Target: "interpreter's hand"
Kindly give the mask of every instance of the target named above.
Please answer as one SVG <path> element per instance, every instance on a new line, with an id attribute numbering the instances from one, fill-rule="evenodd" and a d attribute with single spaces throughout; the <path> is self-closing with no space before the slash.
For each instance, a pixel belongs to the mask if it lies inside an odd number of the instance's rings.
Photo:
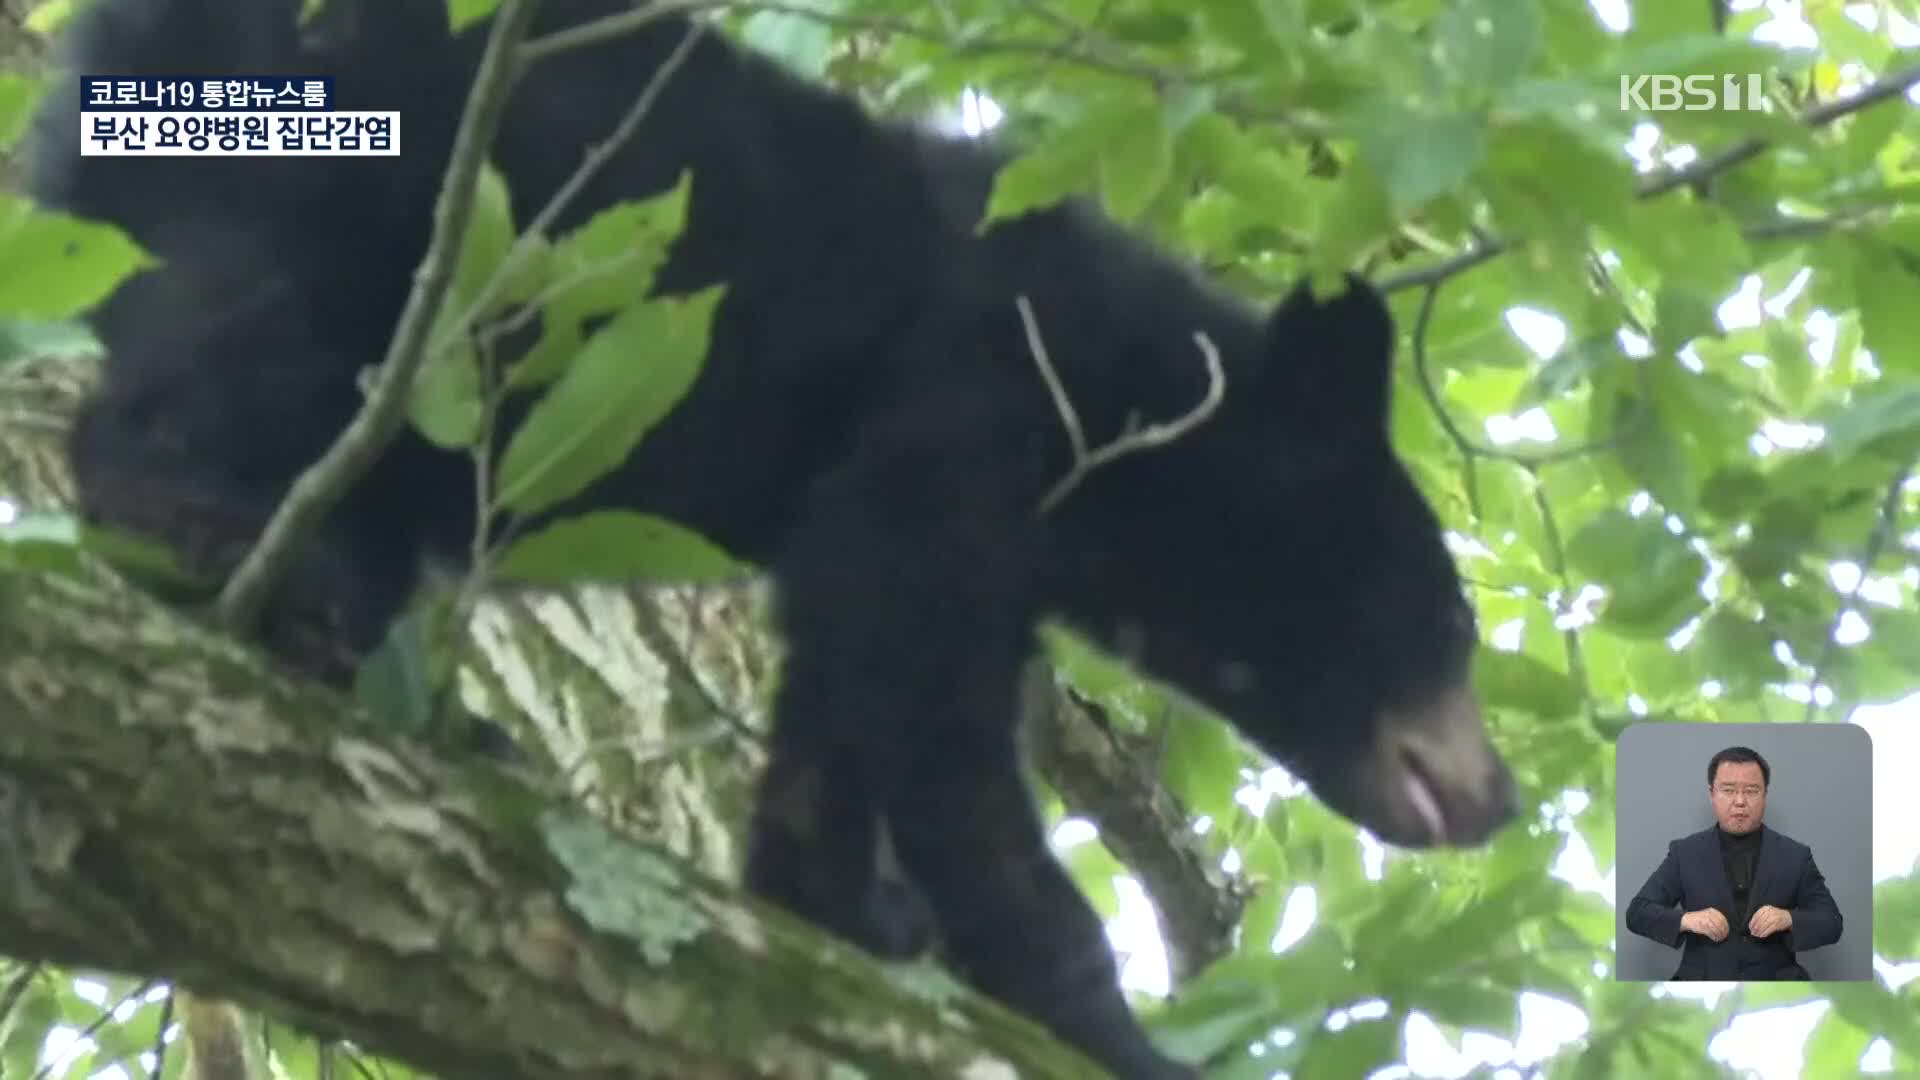
<path id="1" fill-rule="evenodd" d="M 1729 932 L 1729 925 L 1725 915 L 1715 908 L 1707 908 L 1687 913 L 1682 917 L 1681 927 L 1684 931 L 1688 931 L 1705 936 L 1716 942 L 1724 940 Z"/>
<path id="2" fill-rule="evenodd" d="M 1793 921 L 1790 912 L 1767 904 L 1753 913 L 1748 928 L 1754 938 L 1765 938 L 1777 932 L 1790 929 Z"/>

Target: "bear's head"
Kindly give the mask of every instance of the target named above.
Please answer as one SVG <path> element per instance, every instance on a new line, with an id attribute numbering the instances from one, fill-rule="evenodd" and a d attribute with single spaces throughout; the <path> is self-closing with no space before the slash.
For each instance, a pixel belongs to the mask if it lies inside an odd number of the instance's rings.
<path id="1" fill-rule="evenodd" d="M 1516 814 L 1513 778 L 1488 739 L 1470 682 L 1477 623 L 1436 515 L 1389 444 L 1387 425 L 1394 327 L 1381 295 L 1363 280 L 1351 277 L 1317 299 L 1304 282 L 1222 360 L 1229 374 L 1220 410 L 1180 440 L 1089 476 L 1087 498 L 1100 505 L 1110 535 L 1099 540 L 1069 618 L 1120 655 L 1217 711 L 1304 782 L 1328 805 L 1391 844 L 1413 847 L 1479 844 Z"/>

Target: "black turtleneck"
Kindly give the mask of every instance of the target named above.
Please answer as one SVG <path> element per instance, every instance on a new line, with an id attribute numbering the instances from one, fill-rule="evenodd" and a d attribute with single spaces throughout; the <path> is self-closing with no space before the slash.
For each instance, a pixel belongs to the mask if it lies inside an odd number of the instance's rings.
<path id="1" fill-rule="evenodd" d="M 1758 826 L 1746 834 L 1731 834 L 1716 825 L 1726 874 L 1734 898 L 1736 911 L 1728 913 L 1731 927 L 1737 935 L 1742 932 L 1749 917 L 1749 896 L 1756 868 L 1762 831 Z"/>

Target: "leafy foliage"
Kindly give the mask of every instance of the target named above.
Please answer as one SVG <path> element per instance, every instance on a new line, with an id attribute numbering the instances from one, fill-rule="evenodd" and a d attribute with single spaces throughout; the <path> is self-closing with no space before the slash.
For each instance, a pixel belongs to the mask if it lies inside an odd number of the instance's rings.
<path id="1" fill-rule="evenodd" d="M 1361 266 L 1390 289 L 1403 336 L 1390 433 L 1459 543 L 1485 633 L 1476 686 L 1536 815 L 1481 853 L 1392 856 L 1372 874 L 1353 827 L 1281 783 L 1215 719 L 1054 627 L 1043 635 L 1058 678 L 1127 732 L 1157 740 L 1161 781 L 1205 827 L 1205 842 L 1256 888 L 1236 948 L 1153 1017 L 1165 1046 L 1226 1076 L 1362 1076 L 1403 1059 L 1405 1021 L 1418 1012 L 1454 1041 L 1467 1029 L 1513 1039 L 1522 994 L 1546 994 L 1584 1012 L 1588 1031 L 1538 1067 L 1550 1076 L 1721 1076 L 1701 1048 L 1739 1014 L 1803 1001 L 1830 1002 L 1804 1049 L 1806 1076 L 1848 1075 L 1878 1039 L 1896 1070 L 1920 1070 L 1920 982 L 1747 987 L 1710 1008 L 1611 981 L 1611 906 L 1549 872 L 1576 838 L 1604 872 L 1613 863 L 1613 740 L 1637 718 L 1711 722 L 1831 719 L 1920 693 L 1920 145 L 1920 118 L 1899 88 L 1858 109 L 1838 104 L 1920 64 L 1920 3 L 1805 4 L 1813 48 L 1756 35 L 1770 10 L 1738 10 L 1717 30 L 1706 0 L 1633 0 L 1623 30 L 1583 0 L 942 0 L 736 5 L 728 17 L 746 41 L 898 113 L 949 110 L 964 91 L 990 96 L 1014 159 L 997 181 L 983 226 L 1079 193 L 1264 300 L 1306 271 Z M 640 299 L 684 215 L 686 189 L 608 210 L 568 236 L 516 240 L 504 188 L 487 177 L 412 415 L 442 445 L 469 447 L 485 432 L 488 399 L 506 385 L 543 394 L 495 476 L 492 506 L 519 511 L 562 504 L 644 438 L 695 377 L 716 292 L 687 302 Z M 0 202 L 0 365 L 46 349 L 46 337 L 141 263 L 125 238 L 12 201 Z M 509 544 L 492 569 L 528 581 L 620 574 L 703 577 L 733 573 L 731 560 L 667 521 L 597 514 Z M 1767 109 L 1642 113 L 1622 107 L 1620 75 L 1766 75 Z M 40 977 L 0 1018 L 0 1073 L 21 1071 L 52 1024 L 85 1022 L 52 980 Z M 1890 963 L 1920 961 L 1920 866 L 1877 887 L 1874 950 Z M 0 527 L 0 570 L 58 569 L 81 534 L 41 514 Z M 512 371 L 490 371 L 488 329 L 533 300 L 542 308 L 539 345 Z M 1120 865 L 1095 844 L 1069 854 L 1076 877 L 1111 915 Z M 120 1049 L 151 1044 L 156 1004 L 103 1026 Z M 0 136 L 17 131 L 34 86 L 0 77 Z M 1313 926 L 1274 952 L 1288 899 L 1312 890 Z M 405 655 L 374 671 L 399 699 L 420 697 Z M 488 0 L 450 0 L 456 19 L 486 14 Z M 67 1076 L 113 1061 L 106 1042 Z"/>

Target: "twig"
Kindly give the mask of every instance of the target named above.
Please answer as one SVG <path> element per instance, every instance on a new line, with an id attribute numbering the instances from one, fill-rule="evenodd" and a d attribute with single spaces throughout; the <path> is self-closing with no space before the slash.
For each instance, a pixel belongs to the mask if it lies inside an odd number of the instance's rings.
<path id="1" fill-rule="evenodd" d="M 33 1080 L 46 1080 L 56 1068 L 63 1070 L 78 1057 L 78 1048 L 95 1035 L 109 1022 L 113 1020 L 123 1006 L 143 996 L 150 991 L 158 980 L 149 978 L 143 981 L 111 1005 L 102 1010 L 70 1041 L 68 1050 L 47 1060 L 33 1075 Z"/>
<path id="2" fill-rule="evenodd" d="M 515 78 L 509 50 L 526 34 L 539 0 L 503 0 L 467 101 L 434 209 L 433 234 L 388 350 L 365 404 L 327 452 L 298 476 L 261 535 L 223 589 L 216 608 L 221 621 L 232 631 L 251 632 L 273 589 L 290 567 L 293 551 L 369 469 L 404 426 L 413 382 L 425 355 L 428 333 L 450 286 L 470 215 L 478 173 L 493 139 Z"/>
<path id="3" fill-rule="evenodd" d="M 933 43 L 961 55 L 992 53 L 1028 56 L 1147 82 L 1158 89 L 1228 82 L 1237 74 L 1232 70 L 1186 72 L 1137 60 L 1125 55 L 1122 47 L 1086 28 L 1070 30 L 1067 40 L 1047 40 L 976 33 L 954 33 L 898 17 L 842 14 L 790 0 L 663 0 L 653 5 L 603 17 L 529 42 L 521 54 L 531 63 L 571 50 L 613 40 L 662 17 L 711 11 L 771 12 L 799 17 L 848 32 L 898 35 Z M 1325 117 L 1304 109 L 1282 109 L 1223 88 L 1214 108 L 1243 120 L 1275 123 L 1306 136 L 1326 136 L 1331 126 Z M 1077 27 L 1071 19 L 1029 4 L 1037 16 L 1057 27 Z"/>
<path id="4" fill-rule="evenodd" d="M 560 216 L 622 146 L 629 142 L 639 125 L 652 110 L 665 86 L 688 58 L 694 46 L 707 29 L 706 24 L 696 21 L 652 76 L 645 88 L 603 141 L 588 147 L 580 164 L 545 203 L 525 229 L 521 231 L 460 318 L 452 324 L 463 329 L 482 316 L 534 248 L 536 238 L 546 235 Z M 677 3 L 664 3 L 618 17 L 625 23 L 624 32 L 631 33 L 648 24 L 696 6 L 693 0 Z M 522 44 L 514 50 L 511 62 L 517 77 L 543 58 L 533 51 L 545 38 Z M 551 288 L 523 306 L 523 311 L 537 312 L 557 289 Z M 519 318 L 500 332 L 509 333 L 527 320 Z M 697 0 L 711 7 L 713 0 Z"/>
<path id="5" fill-rule="evenodd" d="M 570 204 L 619 149 L 629 141 L 708 27 L 695 21 L 653 75 L 636 100 L 602 141 L 587 148 L 581 163 L 545 203 L 526 229 L 522 230 L 455 326 L 464 327 L 481 316 L 510 279 L 513 272 L 534 248 L 534 239 L 546 234 Z M 495 510 L 489 491 L 479 488 L 480 505 L 469 575 L 461 590 L 460 609 L 467 610 L 487 581 L 494 556 L 503 550 L 524 523 L 520 518 L 510 521 L 497 537 L 486 537 L 487 524 Z M 629 256 L 588 266 L 545 288 L 502 325 L 491 329 L 484 338 L 489 347 L 501 336 L 521 328 L 555 296 L 589 277 L 618 265 Z M 523 72 L 530 66 L 522 47 L 514 53 L 516 70 Z M 491 434 L 476 447 L 476 457 L 492 454 Z M 501 403 L 497 398 L 488 402 L 487 411 L 496 414 Z M 660 9 L 647 9 L 652 18 L 661 18 Z M 503 380 L 498 389 L 503 396 L 507 385 Z"/>
<path id="6" fill-rule="evenodd" d="M 544 313 L 548 305 L 558 298 L 592 279 L 610 276 L 616 272 L 626 270 L 639 261 L 643 252 L 637 247 L 625 249 L 615 258 L 587 262 L 546 285 L 534 296 L 515 306 L 511 314 L 490 323 L 480 333 L 481 340 L 491 346 L 525 328 Z"/>
<path id="7" fill-rule="evenodd" d="M 1476 245 L 1459 254 L 1428 266 L 1391 275 L 1379 280 L 1375 285 L 1384 295 L 1411 288 L 1434 286 L 1450 278 L 1491 260 L 1506 252 L 1510 244 L 1497 237 L 1488 242 Z"/>
<path id="8" fill-rule="evenodd" d="M 1626 433 L 1618 429 L 1608 437 L 1532 453 L 1486 445 L 1475 440 L 1464 431 L 1446 408 L 1432 376 L 1427 357 L 1426 340 L 1437 296 L 1445 277 L 1428 283 L 1413 331 L 1413 353 L 1418 383 L 1429 406 L 1444 431 L 1470 463 L 1476 458 L 1507 461 L 1531 469 L 1588 455 L 1613 447 L 1624 440 Z"/>
<path id="9" fill-rule="evenodd" d="M 1552 560 L 1551 571 L 1558 577 L 1560 586 L 1556 602 L 1550 605 L 1559 620 L 1571 613 L 1577 594 L 1568 570 L 1565 542 L 1550 500 L 1535 474 L 1532 499 L 1540 516 L 1548 557 Z M 1562 629 L 1563 646 L 1568 664 L 1568 676 L 1580 696 L 1590 723 L 1597 719 L 1595 702 L 1578 629 L 1569 624 Z"/>
<path id="10" fill-rule="evenodd" d="M 43 966 L 36 962 L 30 962 L 23 965 L 0 991 L 0 1025 L 5 1025 L 31 985 L 43 972 Z"/>
<path id="11" fill-rule="evenodd" d="M 813 5 L 782 0 L 662 0 L 655 4 L 604 17 L 530 41 L 519 50 L 526 63 L 538 62 L 567 51 L 616 39 L 660 18 L 720 9 L 788 14 L 846 30 L 888 33 L 930 41 L 961 53 L 990 52 L 1031 55 L 1053 60 L 1068 61 L 1115 74 L 1143 79 L 1158 85 L 1187 80 L 1163 69 L 1119 56 L 1108 50 L 1093 52 L 1074 41 L 1058 42 L 973 34 L 951 35 L 904 18 L 842 15 Z"/>
<path id="12" fill-rule="evenodd" d="M 1805 239 L 1860 226 L 1879 224 L 1883 216 L 1870 211 L 1858 211 L 1850 213 L 1835 213 L 1827 216 L 1806 218 L 1783 217 L 1750 225 L 1742 230 L 1744 238 L 1750 240 Z"/>
<path id="13" fill-rule="evenodd" d="M 1920 82 L 1920 64 L 1882 77 L 1854 94 L 1809 108 L 1800 118 L 1801 125 L 1811 129 L 1817 129 L 1860 110 L 1901 95 Z M 1757 156 L 1769 147 L 1767 139 L 1748 138 L 1717 154 L 1696 160 L 1683 167 L 1646 179 L 1638 191 L 1639 197 L 1650 197 L 1718 175 Z"/>
<path id="14" fill-rule="evenodd" d="M 1837 647 L 1837 634 L 1846 615 L 1854 610 L 1859 596 L 1877 560 L 1896 530 L 1901 501 L 1908 478 L 1920 464 L 1920 460 L 1914 460 L 1899 470 L 1887 487 L 1873 531 L 1869 534 L 1859 566 L 1859 576 L 1844 598 L 1831 623 L 1808 683 L 1809 700 L 1806 707 L 1805 722 L 1814 722 L 1819 710 L 1817 691 L 1826 671 L 1835 658 Z"/>
<path id="15" fill-rule="evenodd" d="M 510 279 L 515 268 L 534 248 L 534 238 L 544 235 L 590 181 L 632 137 L 708 27 L 695 21 L 604 140 L 589 147 L 579 164 L 515 240 L 456 325 L 463 328 L 481 316 Z M 489 523 L 495 510 L 484 476 L 477 480 L 478 515 L 469 571 L 456 603 L 459 611 L 468 611 L 488 582 L 495 557 L 504 550 L 526 523 L 524 518 L 512 518 L 496 536 L 488 536 Z M 616 266 L 629 255 L 584 268 L 549 286 L 485 338 L 489 348 L 498 337 L 521 327 L 556 295 L 592 275 Z M 476 460 L 491 455 L 493 419 L 502 403 L 497 397 L 487 404 L 486 436 L 476 448 Z M 515 53 L 517 70 L 524 71 L 530 64 L 522 48 Z M 646 9 L 653 18 L 660 18 L 660 8 Z M 498 390 L 503 397 L 508 383 L 501 381 Z"/>
<path id="16" fill-rule="evenodd" d="M 173 1022 L 175 999 L 175 992 L 171 987 L 163 1002 L 151 1053 L 155 1062 L 149 1073 L 149 1080 L 161 1080 L 165 1072 L 168 1047 L 166 1035 Z"/>
<path id="17" fill-rule="evenodd" d="M 1761 154 L 1771 145 L 1766 139 L 1748 138 L 1714 155 L 1700 158 L 1685 166 L 1646 177 L 1636 188 L 1635 197 L 1644 200 L 1715 177 Z M 1853 95 L 1809 108 L 1800 118 L 1801 125 L 1815 130 L 1836 120 L 1902 94 L 1920 83 L 1920 66 L 1913 66 L 1882 77 Z M 1494 237 L 1481 241 L 1460 254 L 1438 263 L 1382 278 L 1375 286 L 1384 293 L 1431 285 L 1476 266 L 1504 253 L 1513 245 L 1510 240 Z"/>
<path id="18" fill-rule="evenodd" d="M 581 164 L 553 195 L 531 223 L 527 233 L 542 233 L 551 227 L 552 223 L 623 145 L 629 141 L 640 124 L 651 111 L 662 92 L 691 54 L 692 50 L 709 28 L 705 22 L 693 21 L 674 49 L 661 64 L 642 91 L 605 140 L 587 149 Z M 516 50 L 516 61 L 523 70 L 539 60 L 534 51 L 539 42 L 530 42 Z M 664 5 L 642 9 L 645 14 L 658 18 L 667 10 Z"/>
<path id="19" fill-rule="evenodd" d="M 1191 411 L 1165 424 L 1152 424 L 1142 429 L 1125 429 L 1111 442 L 1089 451 L 1080 419 L 1049 356 L 1028 298 L 1022 293 L 1015 302 L 1021 316 L 1031 354 L 1044 379 L 1070 441 L 1074 461 L 1068 473 L 1053 485 L 1039 504 L 1037 514 L 1044 515 L 1060 503 L 1090 472 L 1127 454 L 1166 445 L 1201 424 L 1216 411 L 1224 396 L 1225 376 L 1217 347 L 1203 331 L 1194 331 L 1193 338 L 1205 359 L 1210 380 L 1206 395 Z"/>

